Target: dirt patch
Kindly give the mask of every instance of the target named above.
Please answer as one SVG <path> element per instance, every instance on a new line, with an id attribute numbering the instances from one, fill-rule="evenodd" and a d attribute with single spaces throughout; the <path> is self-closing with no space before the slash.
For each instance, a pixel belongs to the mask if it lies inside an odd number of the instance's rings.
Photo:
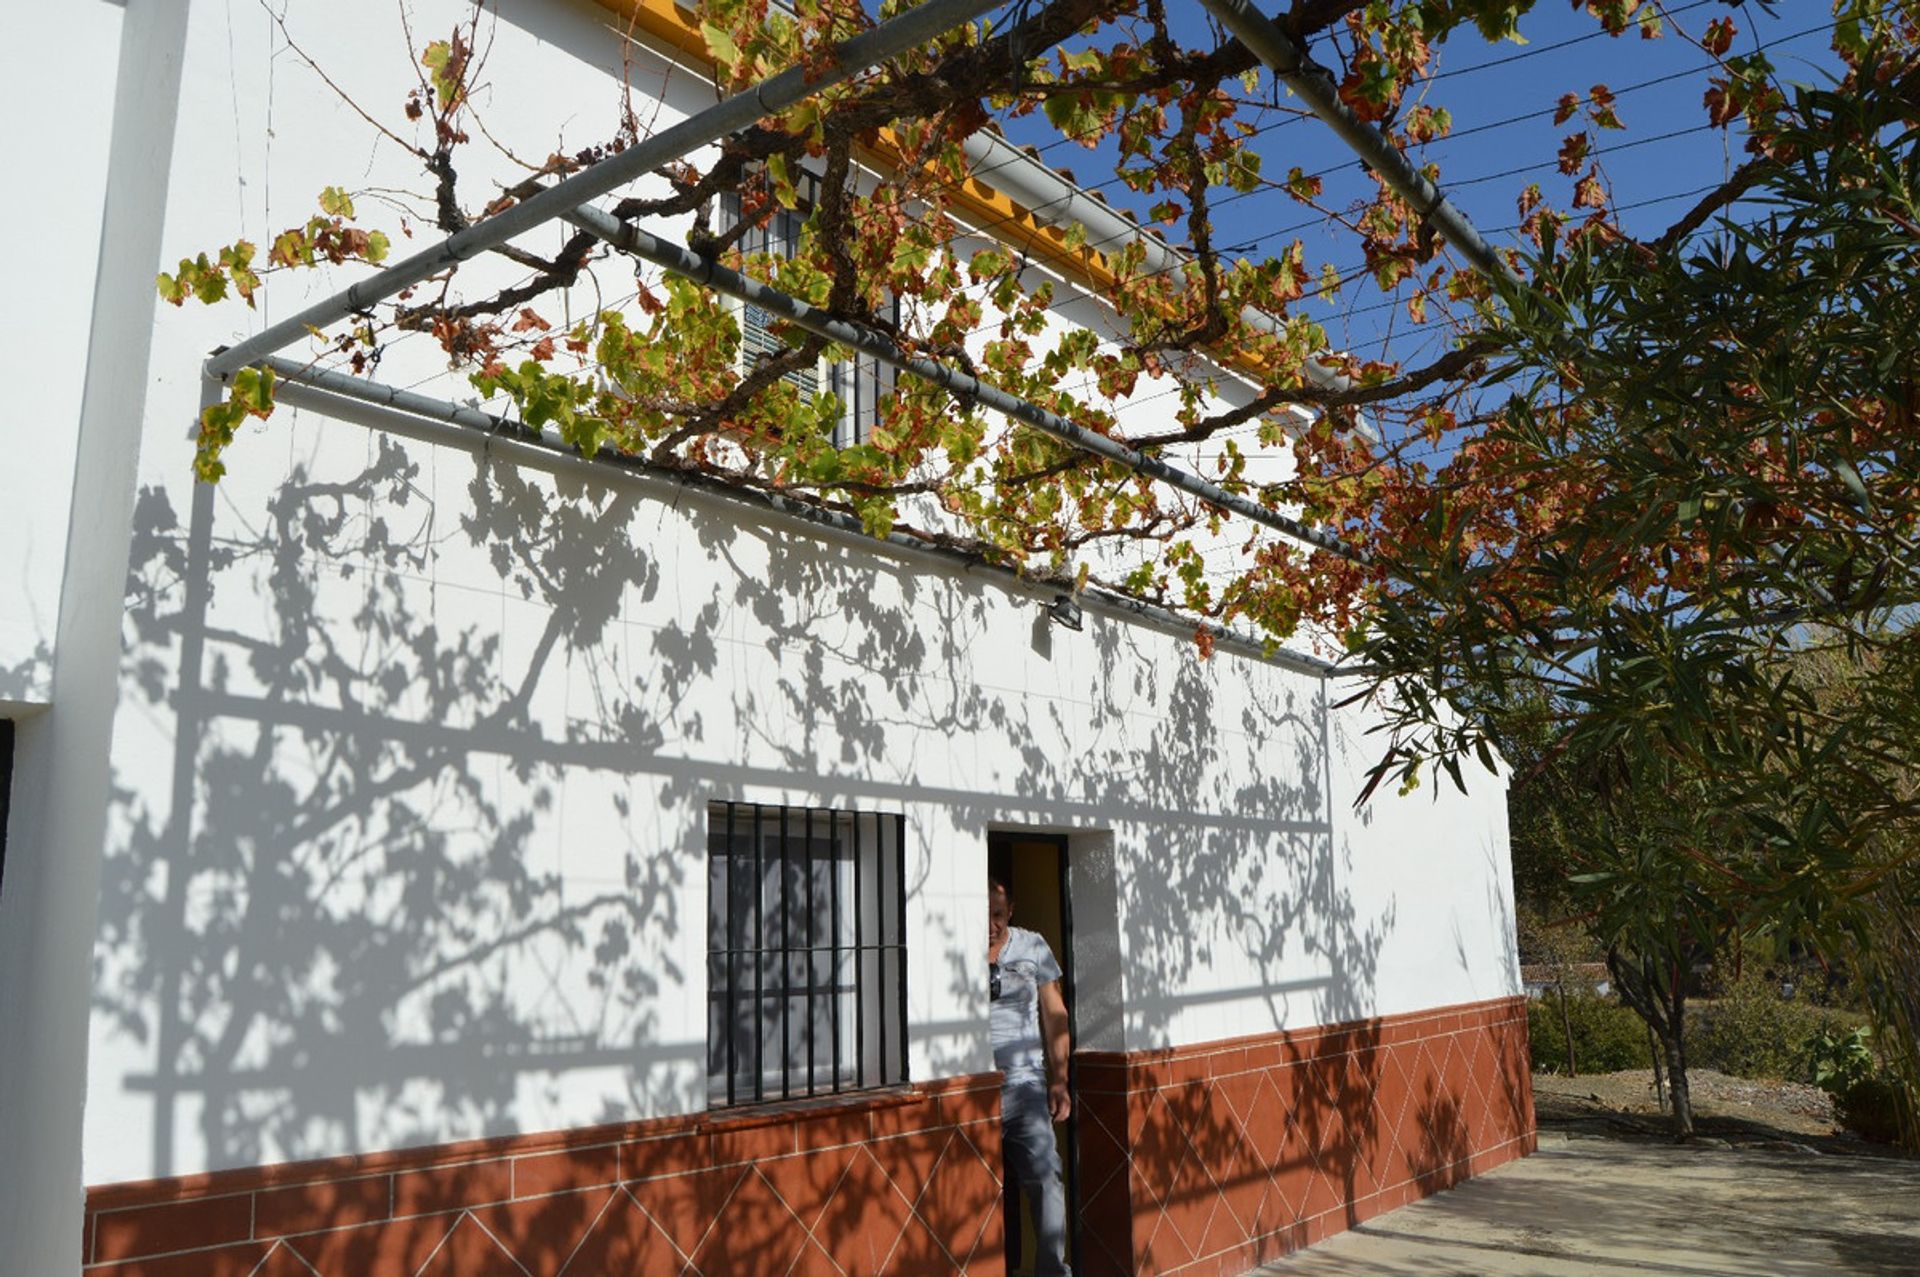
<path id="1" fill-rule="evenodd" d="M 1707 1069 L 1689 1073 L 1698 1133 L 1737 1146 L 1794 1146 L 1810 1152 L 1897 1156 L 1896 1150 L 1868 1142 L 1837 1127 L 1830 1098 L 1818 1088 L 1802 1083 L 1738 1078 Z M 1654 1139 L 1670 1138 L 1670 1128 L 1656 1101 L 1651 1069 L 1570 1077 L 1545 1072 L 1533 1074 L 1536 1115 L 1541 1128 Z"/>

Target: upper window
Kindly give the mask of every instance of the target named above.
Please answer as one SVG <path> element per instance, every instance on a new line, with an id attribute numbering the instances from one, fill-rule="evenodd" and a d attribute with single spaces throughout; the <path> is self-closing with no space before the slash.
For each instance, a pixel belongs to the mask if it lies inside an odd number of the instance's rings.
<path id="1" fill-rule="evenodd" d="M 714 1106 L 808 1097 L 898 1084 L 906 1081 L 903 815 L 744 803 L 714 803 L 709 808 L 708 937 L 708 1093 Z"/>
<path id="2" fill-rule="evenodd" d="M 842 405 L 841 417 L 835 428 L 833 441 L 838 448 L 868 441 L 873 431 L 880 402 L 895 389 L 895 369 L 867 355 L 854 354 L 850 358 L 831 362 L 822 360 L 813 367 L 792 372 L 785 377 L 807 399 L 824 389 L 832 392 Z M 818 194 L 818 177 L 802 169 L 795 176 L 795 188 L 801 204 L 797 209 L 777 208 L 762 225 L 749 226 L 738 243 L 743 254 L 790 258 L 798 249 L 802 228 Z M 741 330 L 741 370 L 743 374 L 760 360 L 780 353 L 787 345 L 775 332 L 779 317 L 755 305 L 739 301 L 737 311 Z M 738 195 L 729 192 L 722 200 L 722 226 L 737 226 L 743 213 Z M 890 299 L 882 317 L 897 325 L 899 314 L 897 298 Z"/>

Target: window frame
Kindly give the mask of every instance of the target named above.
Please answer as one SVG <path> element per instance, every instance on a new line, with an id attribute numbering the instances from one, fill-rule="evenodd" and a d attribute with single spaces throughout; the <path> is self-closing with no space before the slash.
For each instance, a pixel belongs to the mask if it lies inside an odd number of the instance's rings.
<path id="1" fill-rule="evenodd" d="M 798 369 L 782 377 L 806 398 L 830 389 L 843 405 L 830 440 L 837 449 L 868 442 L 879 419 L 879 405 L 897 392 L 898 369 L 869 355 L 853 352 L 844 360 L 819 359 L 811 374 Z M 801 230 L 817 201 L 821 177 L 806 168 L 796 168 L 793 180 L 799 201 L 795 209 L 776 207 L 762 224 L 751 226 L 737 243 L 743 255 L 791 256 L 799 242 Z M 741 299 L 728 299 L 742 335 L 736 369 L 744 377 L 758 361 L 786 344 L 771 336 L 771 329 L 780 319 Z M 718 203 L 722 234 L 740 225 L 745 215 L 737 189 L 723 192 Z M 901 310 L 898 296 L 890 295 L 881 317 L 898 326 Z M 756 322 L 751 316 L 766 315 L 766 322 Z"/>
<path id="2" fill-rule="evenodd" d="M 907 1037 L 906 832 L 904 813 L 716 800 L 708 803 L 707 1014 L 707 1103 L 713 1110 L 854 1094 L 902 1086 L 910 1080 Z M 795 977 L 796 962 L 805 962 L 805 976 Z"/>

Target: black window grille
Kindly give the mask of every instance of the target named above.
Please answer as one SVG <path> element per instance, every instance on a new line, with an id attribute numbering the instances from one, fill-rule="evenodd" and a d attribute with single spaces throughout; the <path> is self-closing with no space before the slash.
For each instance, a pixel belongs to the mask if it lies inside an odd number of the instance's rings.
<path id="1" fill-rule="evenodd" d="M 880 404 L 896 389 L 896 369 L 872 357 L 855 352 L 838 362 L 792 371 L 782 377 L 810 401 L 823 387 L 832 391 L 843 407 L 832 434 L 836 448 L 869 441 L 878 419 Z M 795 209 L 776 209 L 760 224 L 748 227 L 738 242 L 743 255 L 791 258 L 798 249 L 805 220 L 818 197 L 818 177 L 800 169 L 793 179 L 800 206 Z M 749 372 L 760 360 L 782 353 L 788 344 L 774 331 L 779 317 L 750 303 L 740 302 L 738 314 L 741 331 L 741 373 Z M 738 194 L 727 192 L 721 199 L 722 230 L 738 224 L 744 214 Z M 897 326 L 900 318 L 898 299 L 890 296 L 879 317 Z"/>
<path id="2" fill-rule="evenodd" d="M 907 1080 L 904 819 L 903 815 L 746 803 L 713 803 L 709 809 L 709 997 L 708 1086 L 710 1103 L 719 1106 L 791 1099 L 900 1084 Z"/>
<path id="3" fill-rule="evenodd" d="M 829 385 L 842 405 L 840 420 L 834 430 L 834 445 L 842 448 L 870 441 L 879 418 L 880 404 L 894 393 L 896 385 L 896 368 L 869 355 L 853 351 L 849 358 L 832 364 L 829 370 Z M 897 327 L 899 320 L 898 298 L 890 298 L 882 317 Z"/>

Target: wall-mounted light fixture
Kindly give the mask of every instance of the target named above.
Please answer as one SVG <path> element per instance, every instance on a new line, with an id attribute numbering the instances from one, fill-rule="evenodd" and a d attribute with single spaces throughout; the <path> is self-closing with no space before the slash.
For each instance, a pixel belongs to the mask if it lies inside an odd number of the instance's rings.
<path id="1" fill-rule="evenodd" d="M 1053 621 L 1065 628 L 1075 632 L 1083 631 L 1083 609 L 1067 594 L 1059 594 L 1047 607 L 1048 613 Z"/>

